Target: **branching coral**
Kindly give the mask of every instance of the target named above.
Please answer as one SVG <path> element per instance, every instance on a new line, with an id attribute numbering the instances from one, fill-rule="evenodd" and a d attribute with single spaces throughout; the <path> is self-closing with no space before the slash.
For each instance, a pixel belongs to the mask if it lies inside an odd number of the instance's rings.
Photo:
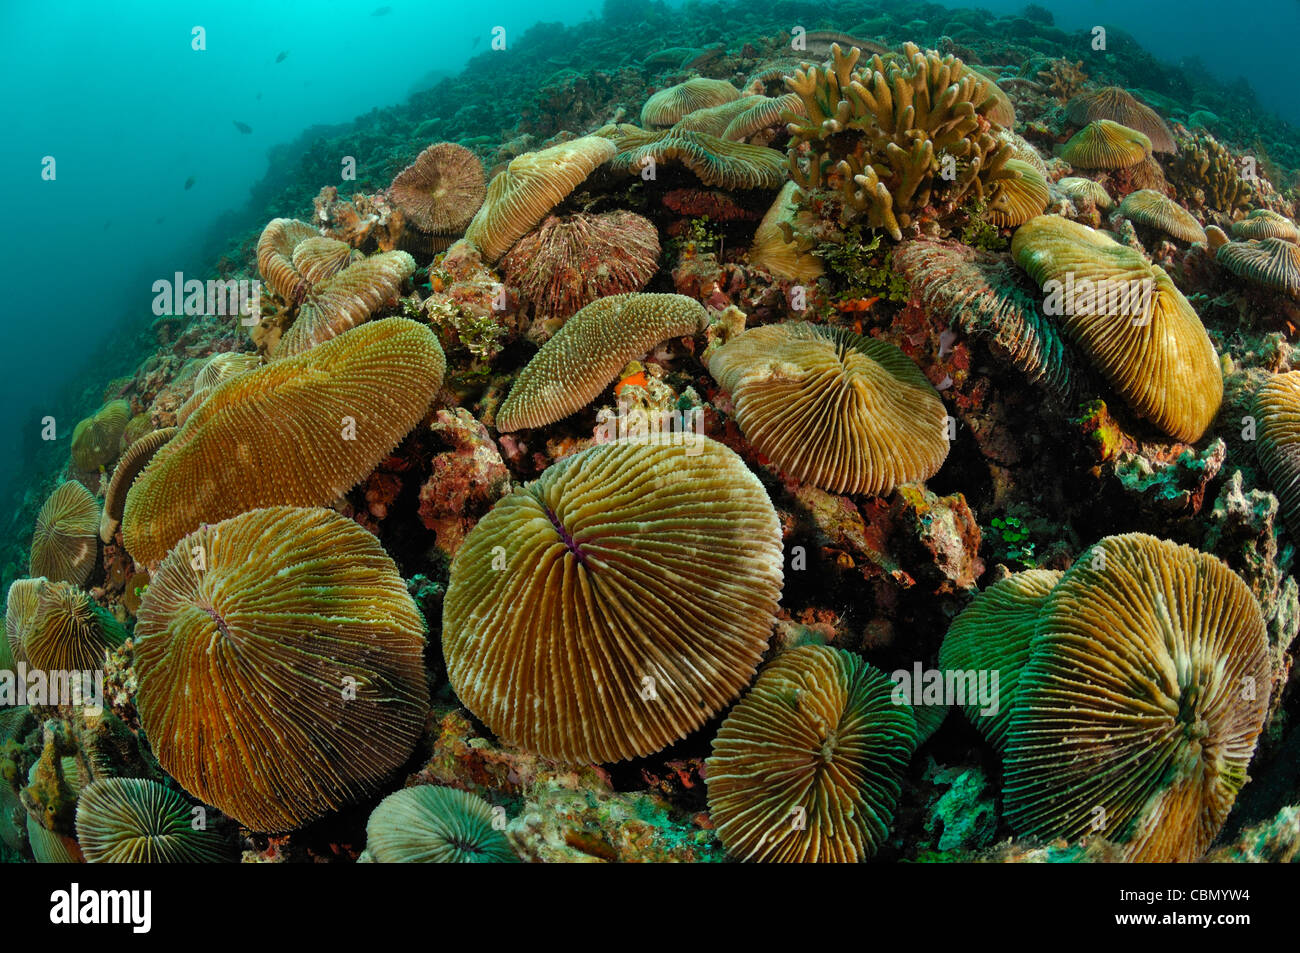
<path id="1" fill-rule="evenodd" d="M 1014 152 L 1010 145 L 998 142 L 996 116 L 1001 103 L 992 80 L 966 68 L 962 60 L 905 44 L 903 58 L 874 56 L 865 71 L 855 69 L 861 50 L 832 48 L 833 64 L 827 71 L 813 66 L 787 79 L 787 86 L 803 100 L 806 116 L 789 114 L 791 177 L 804 189 L 834 188 L 844 202 L 844 218 L 865 217 L 871 226 L 885 229 L 896 241 L 928 205 L 958 204 L 969 194 L 982 201 Z"/>
<path id="2" fill-rule="evenodd" d="M 1190 205 L 1207 207 L 1227 215 L 1249 206 L 1254 199 L 1254 190 L 1242 177 L 1236 161 L 1231 152 L 1207 132 L 1179 140 L 1177 152 L 1166 165 L 1167 176 L 1182 201 Z"/>

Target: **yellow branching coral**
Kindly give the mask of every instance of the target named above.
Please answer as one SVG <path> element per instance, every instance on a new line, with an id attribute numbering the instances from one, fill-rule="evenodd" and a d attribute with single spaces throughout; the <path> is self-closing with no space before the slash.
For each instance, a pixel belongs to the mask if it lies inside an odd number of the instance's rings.
<path id="1" fill-rule="evenodd" d="M 632 293 L 601 298 L 584 307 L 545 343 L 516 379 L 508 397 L 498 410 L 497 425 L 502 432 L 540 427 L 561 419 L 586 406 L 610 384 L 629 361 L 640 357 L 666 339 L 697 334 L 707 324 L 707 314 L 700 303 L 683 295 Z"/>
<path id="2" fill-rule="evenodd" d="M 100 521 L 99 508 L 93 495 L 77 481 L 70 481 L 62 484 L 51 494 L 38 513 L 29 556 L 29 571 L 32 576 L 43 576 L 55 581 L 66 581 L 78 586 L 83 585 L 96 564 L 98 549 L 95 539 Z"/>
<path id="3" fill-rule="evenodd" d="M 1018 834 L 1046 839 L 1099 836 L 1124 845 L 1126 860 L 1196 862 L 1217 835 L 1243 783 L 1265 717 L 1272 680 L 1264 622 L 1249 587 L 1219 560 L 1188 547 L 1140 534 L 1105 538 L 1080 557 L 1047 597 L 1039 616 L 1029 658 L 1018 679 L 1012 718 L 1004 749 L 1006 818 Z"/>
<path id="4" fill-rule="evenodd" d="M 732 84 L 724 80 L 696 77 L 653 94 L 644 104 L 641 114 L 641 125 L 648 127 L 667 127 L 675 124 L 684 117 L 699 110 L 731 102 L 739 98 L 741 94 Z"/>
<path id="5" fill-rule="evenodd" d="M 104 504 L 99 523 L 99 537 L 104 542 L 109 544 L 120 526 L 127 494 L 135 480 L 157 451 L 177 433 L 179 428 L 163 428 L 146 435 L 133 443 L 123 455 L 115 468 L 105 496 Z"/>
<path id="6" fill-rule="evenodd" d="M 1225 243 L 1216 251 L 1216 260 L 1226 269 L 1253 284 L 1285 294 L 1300 301 L 1300 245 L 1280 238 L 1267 238 L 1242 242 L 1236 241 Z"/>
<path id="7" fill-rule="evenodd" d="M 281 337 L 271 356 L 277 360 L 299 354 L 328 340 L 361 323 L 386 302 L 395 298 L 402 284 L 416 270 L 415 260 L 406 252 L 398 250 L 380 253 L 352 264 L 342 271 L 318 285 L 311 286 L 303 299 L 294 323 Z"/>
<path id="8" fill-rule="evenodd" d="M 733 700 L 750 681 L 767 644 L 782 584 L 781 535 L 776 513 L 762 485 L 729 448 L 689 432 L 601 444 L 552 464 L 537 481 L 503 499 L 472 530 L 454 559 L 443 609 L 443 648 L 451 684 L 460 700 L 505 741 L 565 762 L 611 762 L 652 753 L 693 731 Z"/>
<path id="9" fill-rule="evenodd" d="M 1241 170 L 1233 154 L 1207 132 L 1179 140 L 1177 153 L 1167 165 L 1168 178 L 1182 201 L 1194 206 L 1205 206 L 1228 215 L 1249 206 L 1254 196 L 1254 189 L 1241 176 Z"/>
<path id="10" fill-rule="evenodd" d="M 1015 227 L 1042 213 L 1050 200 L 1050 191 L 1046 180 L 1040 171 L 1031 164 L 1018 159 L 1009 159 L 1003 167 L 1003 175 L 995 180 L 985 215 L 990 222 L 1001 227 Z"/>
<path id="11" fill-rule="evenodd" d="M 1180 205 L 1162 193 L 1151 189 L 1141 189 L 1133 192 L 1126 196 L 1119 206 L 1119 213 L 1134 222 L 1156 229 L 1184 242 L 1206 242 L 1206 234 L 1198 221 Z"/>
<path id="12" fill-rule="evenodd" d="M 650 167 L 677 162 L 688 168 L 703 184 L 728 189 L 777 189 L 785 181 L 786 163 L 780 152 L 761 146 L 729 141 L 707 133 L 684 129 L 680 124 L 667 130 L 657 131 L 635 130 L 616 139 L 617 154 L 610 160 L 612 166 L 635 176 Z"/>
<path id="13" fill-rule="evenodd" d="M 870 858 L 887 838 L 901 788 L 900 781 L 917 743 L 917 725 L 910 706 L 893 702 L 893 681 L 852 653 L 823 646 L 803 646 L 784 652 L 763 669 L 752 688 L 730 713 L 715 739 L 706 767 L 710 817 L 727 851 L 744 860 L 766 862 L 856 862 Z"/>
<path id="14" fill-rule="evenodd" d="M 1045 214 L 1021 226 L 1012 240 L 1012 255 L 1048 295 L 1044 310 L 1060 319 L 1062 327 L 1134 411 L 1177 440 L 1198 440 L 1217 413 L 1224 392 L 1219 358 L 1197 314 L 1162 268 L 1149 263 L 1139 252 L 1083 225 Z"/>
<path id="15" fill-rule="evenodd" d="M 74 429 L 71 442 L 71 455 L 74 466 L 82 472 L 92 472 L 112 462 L 118 454 L 122 436 L 131 417 L 129 402 L 119 399 L 107 403 L 91 416 L 80 421 Z"/>
<path id="16" fill-rule="evenodd" d="M 766 270 L 776 277 L 805 284 L 811 284 L 821 277 L 824 271 L 821 261 L 814 255 L 802 249 L 799 243 L 793 240 L 793 225 L 797 222 L 809 223 L 812 214 L 802 210 L 796 198 L 797 186 L 789 181 L 782 189 L 757 228 L 749 252 L 749 262 Z M 787 229 L 791 230 L 787 239 Z"/>
<path id="17" fill-rule="evenodd" d="M 753 328 L 728 342 L 711 355 L 708 369 L 736 403 L 736 419 L 748 442 L 790 476 L 836 493 L 888 494 L 898 484 L 924 480 L 939 470 L 949 451 L 946 409 L 936 390 L 912 361 L 892 344 L 835 328 L 797 322 Z"/>
<path id="18" fill-rule="evenodd" d="M 805 116 L 789 114 L 791 177 L 804 189 L 836 187 L 845 203 L 845 217 L 864 216 L 869 226 L 883 228 L 897 241 L 918 211 L 932 204 L 961 202 L 968 194 L 984 199 L 987 186 L 1015 152 L 1010 144 L 998 142 L 996 118 L 1002 105 L 992 80 L 967 68 L 962 60 L 905 44 L 903 58 L 874 56 L 864 71 L 856 69 L 861 50 L 832 47 L 833 63 L 827 71 L 814 66 L 788 77 L 787 86 L 803 100 Z"/>
<path id="19" fill-rule="evenodd" d="M 442 383 L 446 362 L 436 338 L 428 328 L 400 317 L 366 323 L 298 356 L 279 361 L 237 377 L 215 389 L 175 436 L 155 454 L 128 492 L 122 523 L 126 548 L 141 565 L 161 559 L 176 541 L 193 529 L 258 507 L 278 504 L 319 505 L 332 502 L 369 473 L 421 419 Z"/>
<path id="20" fill-rule="evenodd" d="M 1150 157 L 1152 153 L 1151 142 L 1145 134 L 1112 121 L 1103 119 L 1090 122 L 1072 137 L 1062 148 L 1061 159 L 1081 169 L 1117 169 L 1130 167 Z"/>
<path id="21" fill-rule="evenodd" d="M 465 238 L 480 251 L 486 263 L 495 263 L 515 242 L 538 224 L 596 168 L 613 157 L 616 151 L 614 144 L 602 135 L 593 135 L 561 143 L 546 149 L 517 156 L 489 184 L 485 201 L 466 229 Z"/>
<path id="22" fill-rule="evenodd" d="M 135 631 L 139 713 L 160 765 L 190 793 L 258 831 L 287 831 L 371 793 L 408 757 L 420 735 L 428 705 L 423 662 L 424 622 L 395 566 L 373 535 L 352 521 L 330 510 L 271 506 L 199 529 L 182 540 L 162 561 L 142 601 Z"/>
<path id="23" fill-rule="evenodd" d="M 1152 152 L 1172 153 L 1176 150 L 1173 136 L 1169 128 L 1157 112 L 1120 87 L 1109 86 L 1079 94 L 1071 99 L 1066 109 L 1067 119 L 1076 126 L 1084 126 L 1096 120 L 1109 120 L 1144 134 L 1150 140 Z"/>
<path id="24" fill-rule="evenodd" d="M 481 206 L 486 192 L 483 165 L 472 151 L 456 143 L 442 141 L 423 150 L 413 163 L 397 174 L 389 188 L 389 195 L 408 220 L 423 231 L 440 235 L 461 234 Z"/>
<path id="25" fill-rule="evenodd" d="M 1020 673 L 1029 655 L 1039 613 L 1048 596 L 1061 577 L 1061 572 L 1035 569 L 1017 573 L 995 583 L 981 593 L 953 620 L 940 649 L 938 665 L 946 673 L 997 672 L 995 705 L 986 706 L 980 701 L 973 686 L 969 686 L 963 706 L 966 715 L 997 750 L 1004 748 L 1016 696 L 1016 688 Z"/>

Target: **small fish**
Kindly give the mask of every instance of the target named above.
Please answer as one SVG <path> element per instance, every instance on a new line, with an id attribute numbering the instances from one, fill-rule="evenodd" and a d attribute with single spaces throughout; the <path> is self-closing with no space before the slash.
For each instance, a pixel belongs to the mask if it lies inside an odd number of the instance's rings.
<path id="1" fill-rule="evenodd" d="M 261 100 L 263 95 L 260 91 L 256 94 L 255 99 L 257 100 Z"/>
<path id="2" fill-rule="evenodd" d="M 252 130 L 251 127 L 244 123 L 239 121 L 231 121 L 241 134 L 251 134 Z"/>
<path id="3" fill-rule="evenodd" d="M 184 186 L 184 190 L 188 190 L 192 188 L 196 181 L 196 176 L 189 176 L 185 182 Z"/>
<path id="4" fill-rule="evenodd" d="M 110 219 L 109 221 L 106 221 L 104 225 L 104 229 L 106 230 L 110 227 L 112 223 Z"/>
<path id="5" fill-rule="evenodd" d="M 378 17 L 387 15 L 392 12 L 392 6 L 382 6 L 372 11 L 371 16 L 374 17 Z"/>
<path id="6" fill-rule="evenodd" d="M 155 222 L 155 224 L 159 225 L 163 223 L 165 221 L 164 217 L 158 217 Z"/>
<path id="7" fill-rule="evenodd" d="M 277 56 L 274 63 L 280 63 L 284 61 L 290 53 L 287 51 L 281 51 Z"/>
<path id="8" fill-rule="evenodd" d="M 471 49 L 476 48 L 482 38 L 481 34 L 477 34 L 479 35 L 475 35 L 471 43 Z"/>

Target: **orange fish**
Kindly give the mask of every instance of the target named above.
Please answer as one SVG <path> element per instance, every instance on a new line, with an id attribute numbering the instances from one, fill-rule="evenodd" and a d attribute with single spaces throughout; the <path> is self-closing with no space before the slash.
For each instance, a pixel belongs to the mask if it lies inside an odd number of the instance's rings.
<path id="1" fill-rule="evenodd" d="M 623 388 L 629 385 L 643 387 L 647 385 L 647 379 L 644 372 L 640 371 L 628 376 L 617 383 L 615 387 L 614 392 L 616 397 L 620 395 Z"/>

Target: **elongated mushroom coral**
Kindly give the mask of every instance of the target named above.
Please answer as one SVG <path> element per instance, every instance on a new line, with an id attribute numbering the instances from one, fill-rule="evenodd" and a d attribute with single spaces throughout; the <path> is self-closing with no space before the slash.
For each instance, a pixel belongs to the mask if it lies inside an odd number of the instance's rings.
<path id="1" fill-rule="evenodd" d="M 471 531 L 453 561 L 443 609 L 443 646 L 450 682 L 459 699 L 504 741 L 565 762 L 611 762 L 650 754 L 689 734 L 732 701 L 749 682 L 767 645 L 782 584 L 782 545 L 777 515 L 762 485 L 731 450 L 707 438 L 683 433 L 601 444 L 554 463 L 533 483 L 502 499 Z"/>
<path id="2" fill-rule="evenodd" d="M 1151 108 L 1120 87 L 1108 86 L 1097 90 L 1081 93 L 1072 98 L 1065 109 L 1070 122 L 1078 126 L 1084 126 L 1096 120 L 1109 120 L 1142 133 L 1148 138 L 1154 152 L 1173 153 L 1176 148 L 1173 136 L 1163 119 Z"/>
<path id="3" fill-rule="evenodd" d="M 192 529 L 265 505 L 322 505 L 335 500 L 368 474 L 422 418 L 441 385 L 446 361 L 431 330 L 401 317 L 366 323 L 306 352 L 233 378 L 214 390 L 174 437 L 159 449 L 128 491 L 122 520 L 124 544 L 140 565 L 161 559 L 175 542 Z"/>
<path id="4" fill-rule="evenodd" d="M 1223 383 L 1219 359 L 1199 317 L 1162 268 L 1148 263 L 1141 254 L 1084 225 L 1044 214 L 1019 227 L 1012 240 L 1012 255 L 1048 295 L 1044 307 L 1048 314 L 1058 317 L 1066 333 L 1132 409 L 1169 435 L 1184 441 L 1198 440 L 1214 418 L 1222 399 Z"/>
<path id="5" fill-rule="evenodd" d="M 1207 239 L 1206 233 L 1197 220 L 1181 206 L 1160 192 L 1149 189 L 1135 191 L 1126 196 L 1119 206 L 1119 213 L 1136 223 L 1156 229 L 1186 243 L 1205 243 Z"/>
<path id="6" fill-rule="evenodd" d="M 1151 142 L 1143 133 L 1109 120 L 1092 121 L 1072 137 L 1062 148 L 1061 157 L 1067 162 L 1081 169 L 1118 169 L 1132 166 L 1151 156 Z"/>
<path id="7" fill-rule="evenodd" d="M 1280 238 L 1266 238 L 1258 240 L 1228 242 L 1219 247 L 1216 253 L 1216 260 L 1227 270 L 1251 283 L 1273 291 L 1279 292 L 1300 301 L 1300 245 Z"/>
<path id="8" fill-rule="evenodd" d="M 724 80 L 697 77 L 652 94 L 644 105 L 641 114 L 642 125 L 649 127 L 667 127 L 675 124 L 684 117 L 699 110 L 731 102 L 740 98 L 741 94 L 732 84 Z"/>
<path id="9" fill-rule="evenodd" d="M 727 851 L 743 860 L 771 862 L 857 862 L 872 856 L 887 838 L 901 787 L 900 780 L 917 742 L 916 722 L 909 705 L 893 703 L 893 681 L 852 653 L 822 646 L 802 646 L 785 652 L 763 669 L 754 685 L 724 721 L 706 763 L 709 815 Z"/>
<path id="10" fill-rule="evenodd" d="M 1300 532 L 1300 370 L 1271 376 L 1256 394 L 1252 412 L 1258 423 L 1256 454 L 1278 497 L 1281 512 L 1294 533 Z"/>
<path id="11" fill-rule="evenodd" d="M 669 338 L 692 335 L 704 329 L 708 316 L 700 302 L 681 295 L 633 293 L 599 298 L 574 315 L 542 347 L 516 379 L 496 418 L 501 432 L 540 427 L 564 418 L 587 405 L 609 385 L 628 361 L 638 358 Z"/>
<path id="12" fill-rule="evenodd" d="M 735 401 L 737 423 L 748 441 L 790 477 L 839 493 L 885 494 L 898 484 L 922 480 L 936 473 L 948 454 L 947 413 L 938 394 L 916 365 L 892 344 L 839 329 L 797 322 L 754 328 L 729 341 L 710 356 L 709 371 Z"/>
<path id="13" fill-rule="evenodd" d="M 189 792 L 257 831 L 287 831 L 371 793 L 409 756 L 420 735 L 428 707 L 423 662 L 424 622 L 395 566 L 371 533 L 331 510 L 271 506 L 199 529 L 182 540 L 162 561 L 140 605 L 136 628 L 135 666 L 139 682 L 137 704 L 145 731 L 161 766 Z"/>

